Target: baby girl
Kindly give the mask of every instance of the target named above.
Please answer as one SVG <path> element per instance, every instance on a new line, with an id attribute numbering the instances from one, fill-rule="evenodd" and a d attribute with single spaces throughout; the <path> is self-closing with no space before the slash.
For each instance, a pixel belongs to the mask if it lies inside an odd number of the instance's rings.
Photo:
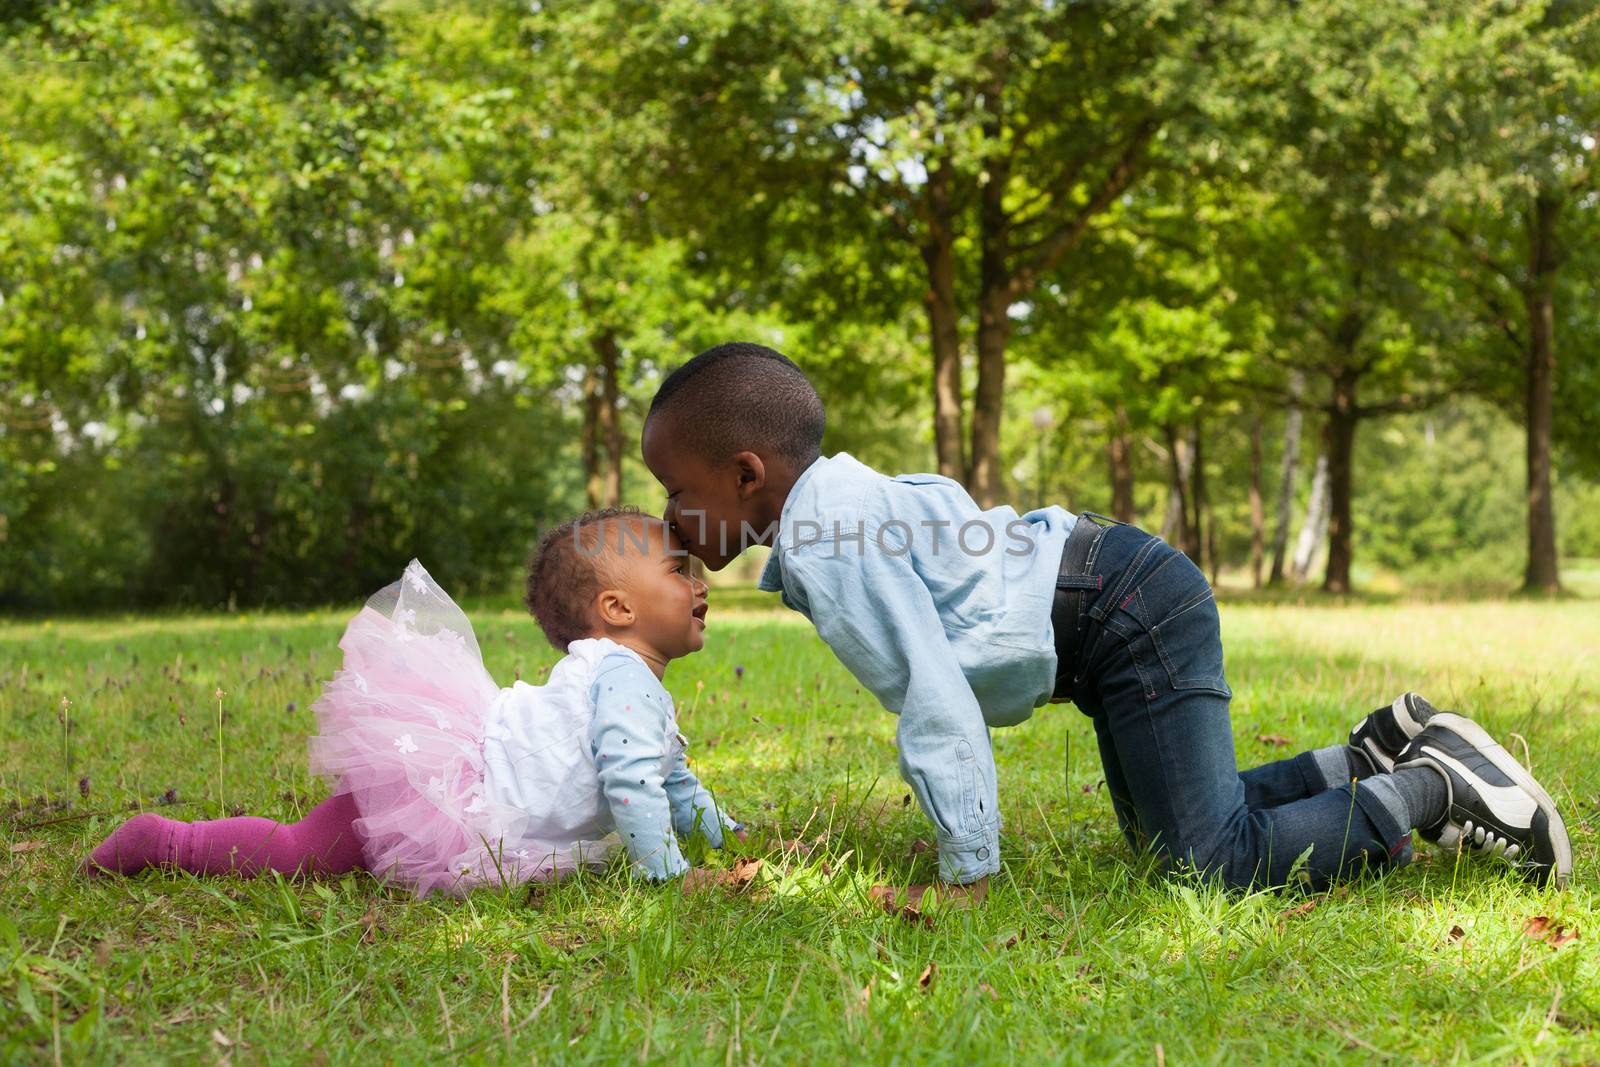
<path id="1" fill-rule="evenodd" d="M 311 769 L 329 780 L 333 794 L 294 824 L 249 816 L 183 824 L 149 812 L 132 817 L 93 850 L 84 870 L 132 873 L 148 867 L 172 867 L 196 873 L 340 874 L 361 868 L 423 896 L 436 888 L 460 895 L 477 884 L 514 884 L 604 863 L 620 844 L 638 875 L 658 881 L 690 872 L 677 838 L 700 832 L 711 847 L 721 847 L 725 830 L 744 836 L 689 770 L 670 695 L 660 682 L 668 663 L 703 647 L 708 588 L 688 571 L 688 558 L 669 526 L 630 507 L 589 512 L 548 532 L 529 563 L 526 603 L 552 644 L 566 652 L 543 685 L 497 686 L 485 669 L 469 621 L 418 562 L 412 561 L 399 581 L 378 592 L 349 624 L 340 643 L 345 661 L 314 706 L 321 733 L 309 740 Z"/>

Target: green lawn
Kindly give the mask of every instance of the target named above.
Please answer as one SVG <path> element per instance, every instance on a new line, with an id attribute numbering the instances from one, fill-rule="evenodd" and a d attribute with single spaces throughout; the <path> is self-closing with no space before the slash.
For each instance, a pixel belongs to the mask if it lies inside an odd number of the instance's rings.
<path id="1" fill-rule="evenodd" d="M 1425 850 L 1410 869 L 1310 898 L 1220 893 L 1154 878 L 1123 845 L 1102 788 L 1089 721 L 1068 705 L 1043 708 L 1029 724 L 995 733 L 1006 827 L 1004 872 L 981 910 L 933 912 L 925 925 L 880 913 L 865 897 L 874 881 L 930 878 L 929 830 L 896 777 L 892 718 L 861 692 L 800 619 L 752 607 L 759 599 L 714 597 L 708 649 L 668 673 L 699 774 L 761 835 L 802 835 L 820 846 L 807 861 L 772 859 L 754 891 L 696 896 L 629 882 L 620 870 L 543 890 L 416 903 L 361 876 L 317 884 L 162 875 L 84 882 L 73 871 L 86 850 L 137 804 L 185 818 L 214 817 L 220 805 L 288 819 L 324 794 L 306 772 L 303 741 L 320 681 L 339 664 L 336 641 L 349 611 L 0 623 L 0 779 L 6 891 L 0 910 L 0 1062 L 464 1060 L 932 1062 L 1366 1060 L 1569 1062 L 1600 1059 L 1594 811 L 1600 787 L 1600 609 L 1593 602 L 1319 605 L 1225 604 L 1223 611 L 1239 758 L 1244 766 L 1340 739 L 1356 716 L 1408 686 L 1477 717 L 1519 753 L 1518 733 L 1578 839 L 1578 867 L 1567 891 L 1538 891 L 1495 867 Z M 493 676 L 536 678 L 555 658 L 528 617 L 481 606 L 472 614 Z M 1556 947 L 1523 931 L 1539 915 L 1581 935 Z"/>

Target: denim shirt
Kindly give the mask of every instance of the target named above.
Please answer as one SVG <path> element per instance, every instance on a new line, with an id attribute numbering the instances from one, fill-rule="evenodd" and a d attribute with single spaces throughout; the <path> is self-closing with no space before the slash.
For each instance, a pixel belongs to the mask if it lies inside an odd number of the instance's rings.
<path id="1" fill-rule="evenodd" d="M 1076 516 L 1055 505 L 1021 514 L 1004 505 L 983 512 L 957 482 L 931 473 L 885 477 L 844 453 L 818 459 L 802 473 L 787 495 L 769 560 L 757 584 L 812 621 L 819 635 L 862 685 L 898 716 L 897 739 L 901 772 L 936 829 L 941 879 L 965 884 L 998 870 L 999 811 L 989 727 L 1019 724 L 1052 695 L 1056 663 L 1050 614 L 1061 553 Z"/>

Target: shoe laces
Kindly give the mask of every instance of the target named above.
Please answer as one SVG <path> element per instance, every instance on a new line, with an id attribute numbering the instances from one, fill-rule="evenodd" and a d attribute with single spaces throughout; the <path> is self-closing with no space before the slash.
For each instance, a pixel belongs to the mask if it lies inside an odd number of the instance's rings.
<path id="1" fill-rule="evenodd" d="M 1461 841 L 1469 847 L 1477 851 L 1507 859 L 1514 859 L 1521 850 L 1521 845 L 1508 837 L 1497 833 L 1493 829 L 1480 825 L 1476 825 L 1469 819 L 1463 823 Z"/>

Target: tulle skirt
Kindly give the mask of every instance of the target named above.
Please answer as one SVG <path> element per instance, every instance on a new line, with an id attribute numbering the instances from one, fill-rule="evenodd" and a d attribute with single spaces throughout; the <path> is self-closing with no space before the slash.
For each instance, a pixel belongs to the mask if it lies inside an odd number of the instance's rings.
<path id="1" fill-rule="evenodd" d="M 436 889 L 459 895 L 476 885 L 523 881 L 542 875 L 540 865 L 507 860 L 502 843 L 520 839 L 527 817 L 522 811 L 492 803 L 486 792 L 482 746 L 486 716 L 500 690 L 486 670 L 469 621 L 415 559 L 399 581 L 375 594 L 349 624 L 340 642 L 345 661 L 313 706 L 320 732 L 308 742 L 311 770 L 327 780 L 335 793 L 350 793 L 360 815 L 353 827 L 362 838 L 365 864 L 370 871 L 423 896 Z"/>

